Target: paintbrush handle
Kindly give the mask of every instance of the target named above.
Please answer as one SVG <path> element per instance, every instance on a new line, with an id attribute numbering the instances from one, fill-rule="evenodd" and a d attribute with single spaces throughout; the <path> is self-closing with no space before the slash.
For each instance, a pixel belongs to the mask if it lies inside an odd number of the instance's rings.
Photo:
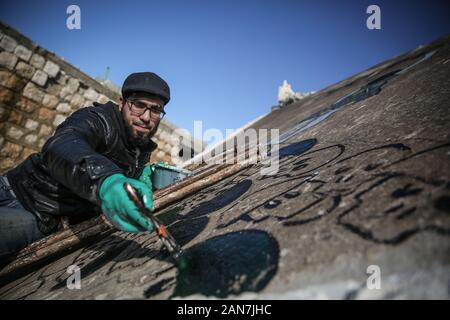
<path id="1" fill-rule="evenodd" d="M 134 187 L 127 183 L 124 183 L 124 187 L 129 197 L 137 207 L 139 211 L 141 211 L 144 215 L 148 217 L 154 225 L 158 236 L 171 255 L 179 255 L 180 251 L 180 247 L 172 236 L 168 231 L 165 225 L 162 224 L 152 213 L 149 209 L 145 207 L 144 202 Z"/>

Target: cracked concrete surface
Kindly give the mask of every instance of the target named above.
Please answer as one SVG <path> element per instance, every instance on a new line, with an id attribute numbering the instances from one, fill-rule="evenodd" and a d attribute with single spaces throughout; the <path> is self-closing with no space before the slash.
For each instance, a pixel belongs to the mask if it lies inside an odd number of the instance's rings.
<path id="1" fill-rule="evenodd" d="M 27 274 L 9 278 L 0 289 L 0 299 L 160 299 L 177 298 L 286 299 L 448 299 L 450 295 L 450 85 L 450 38 L 446 38 L 383 63 L 321 91 L 296 103 L 274 111 L 253 124 L 253 128 L 278 128 L 285 139 L 280 147 L 280 170 L 275 176 L 260 176 L 260 164 L 252 166 L 165 209 L 159 214 L 191 259 L 187 270 L 178 270 L 170 262 L 154 234 L 129 234 L 117 232 L 91 245 L 76 249 L 35 269 Z M 81 268 L 81 290 L 70 290 L 66 287 L 67 267 L 74 264 Z M 368 266 L 378 266 L 380 271 L 380 289 L 369 289 L 366 284 L 369 277 Z M 364 91 L 370 83 L 376 84 L 372 92 Z M 347 102 L 335 106 L 345 97 Z"/>

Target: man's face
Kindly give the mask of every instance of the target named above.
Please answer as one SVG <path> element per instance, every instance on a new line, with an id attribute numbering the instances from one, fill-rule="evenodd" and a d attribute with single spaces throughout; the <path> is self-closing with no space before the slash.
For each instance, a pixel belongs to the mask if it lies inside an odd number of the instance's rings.
<path id="1" fill-rule="evenodd" d="M 120 98 L 119 108 L 122 114 L 129 134 L 132 138 L 134 143 L 138 146 L 142 146 L 148 144 L 152 136 L 155 134 L 160 122 L 160 115 L 147 109 L 141 114 L 135 110 L 144 110 L 143 106 L 150 107 L 161 108 L 165 105 L 161 97 L 142 94 L 134 94 L 126 99 Z"/>

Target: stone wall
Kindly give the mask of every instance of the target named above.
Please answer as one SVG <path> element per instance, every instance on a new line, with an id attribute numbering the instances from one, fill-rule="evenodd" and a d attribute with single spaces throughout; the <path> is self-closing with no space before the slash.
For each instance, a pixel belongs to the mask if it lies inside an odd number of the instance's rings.
<path id="1" fill-rule="evenodd" d="M 61 123 L 73 112 L 83 107 L 90 106 L 94 102 L 104 103 L 110 100 L 117 101 L 119 93 L 108 88 L 65 61 L 53 53 L 39 46 L 23 35 L 0 21 L 0 174 L 4 173 L 19 163 L 32 153 L 38 152 L 49 137 L 53 134 L 56 127 Z M 171 163 L 170 152 L 175 143 L 170 134 L 177 127 L 163 119 L 155 139 L 159 146 L 152 156 L 152 161 L 166 161 Z"/>

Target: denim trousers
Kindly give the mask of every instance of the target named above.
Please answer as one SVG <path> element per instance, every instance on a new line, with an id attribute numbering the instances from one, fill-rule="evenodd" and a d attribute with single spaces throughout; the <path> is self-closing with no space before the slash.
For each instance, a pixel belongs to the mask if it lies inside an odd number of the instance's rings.
<path id="1" fill-rule="evenodd" d="M 25 247 L 29 244 L 44 237 L 44 235 L 38 228 L 36 216 L 29 212 L 23 207 L 12 191 L 8 181 L 5 176 L 0 176 L 0 258 L 7 256 Z"/>

